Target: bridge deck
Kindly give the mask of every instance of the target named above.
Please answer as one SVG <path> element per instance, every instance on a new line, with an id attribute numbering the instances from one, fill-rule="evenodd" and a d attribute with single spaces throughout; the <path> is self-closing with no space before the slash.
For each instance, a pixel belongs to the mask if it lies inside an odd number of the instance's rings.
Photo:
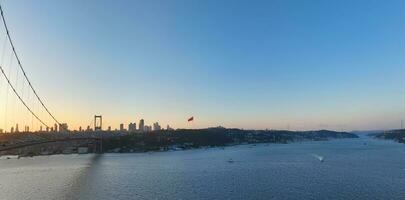
<path id="1" fill-rule="evenodd" d="M 73 141 L 88 140 L 94 140 L 98 141 L 102 139 L 98 138 L 88 137 L 90 138 L 66 138 L 49 140 L 41 141 L 37 141 L 26 143 L 17 144 L 4 147 L 0 148 L 0 152 L 5 151 L 22 148 L 32 146 L 44 144 L 50 143 L 63 142 Z"/>

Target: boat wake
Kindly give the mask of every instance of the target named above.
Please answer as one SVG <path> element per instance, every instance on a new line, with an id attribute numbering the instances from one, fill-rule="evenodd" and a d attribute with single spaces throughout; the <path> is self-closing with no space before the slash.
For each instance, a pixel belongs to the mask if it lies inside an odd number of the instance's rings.
<path id="1" fill-rule="evenodd" d="M 312 156 L 313 156 L 319 160 L 320 162 L 324 162 L 324 157 L 316 154 L 312 154 Z"/>

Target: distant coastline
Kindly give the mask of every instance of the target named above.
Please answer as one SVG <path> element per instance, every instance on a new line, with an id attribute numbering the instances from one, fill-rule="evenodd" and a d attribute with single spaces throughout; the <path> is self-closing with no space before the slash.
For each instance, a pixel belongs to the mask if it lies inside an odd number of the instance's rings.
<path id="1" fill-rule="evenodd" d="M 405 143 L 405 129 L 397 129 L 399 130 L 382 131 L 381 133 L 377 133 L 370 136 L 373 136 L 378 139 L 382 139 L 393 140 L 399 143 Z"/>
<path id="2" fill-rule="evenodd" d="M 345 132 L 341 132 L 326 130 L 306 131 L 268 130 L 253 130 L 231 129 L 220 127 L 215 128 L 195 129 L 162 130 L 145 133 L 132 133 L 110 132 L 106 131 L 86 133 L 27 133 L 5 134 L 0 136 L 0 145 L 4 148 L 9 145 L 13 145 L 29 140 L 37 140 L 39 141 L 48 139 L 63 138 L 98 137 L 102 138 L 102 152 L 111 153 L 130 153 L 154 151 L 163 151 L 193 149 L 201 148 L 230 146 L 242 144 L 273 143 L 283 144 L 301 141 L 321 141 L 333 139 L 348 138 L 359 138 L 356 134 Z M 79 153 L 95 153 L 97 148 L 95 144 L 87 141 L 77 141 L 73 142 L 62 142 L 51 145 L 40 145 L 14 150 L 0 152 L 0 155 L 9 155 L 30 156 Z"/>

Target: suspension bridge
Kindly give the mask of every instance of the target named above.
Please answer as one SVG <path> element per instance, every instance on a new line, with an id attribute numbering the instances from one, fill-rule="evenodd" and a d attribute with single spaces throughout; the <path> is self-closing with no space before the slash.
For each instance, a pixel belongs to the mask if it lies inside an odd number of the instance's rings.
<path id="1" fill-rule="evenodd" d="M 19 149 L 39 147 L 43 149 L 49 149 L 49 146 L 91 146 L 94 152 L 102 152 L 102 137 L 101 120 L 98 126 L 95 120 L 94 127 L 94 132 L 90 127 L 86 133 L 74 134 L 69 132 L 65 123 L 61 123 L 54 114 L 48 107 L 44 99 L 39 94 L 29 76 L 25 67 L 22 63 L 21 59 L 14 42 L 2 5 L 0 5 L 1 22 L 0 29 L 0 100 L 0 154 L 14 152 Z M 101 119 L 101 116 L 95 116 L 95 119 Z"/>

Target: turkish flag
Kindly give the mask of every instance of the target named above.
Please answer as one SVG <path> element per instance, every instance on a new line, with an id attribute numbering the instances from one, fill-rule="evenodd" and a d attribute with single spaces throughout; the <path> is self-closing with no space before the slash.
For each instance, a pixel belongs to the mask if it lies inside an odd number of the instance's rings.
<path id="1" fill-rule="evenodd" d="M 194 120 L 194 117 L 192 117 L 188 119 L 188 122 L 190 122 Z"/>

